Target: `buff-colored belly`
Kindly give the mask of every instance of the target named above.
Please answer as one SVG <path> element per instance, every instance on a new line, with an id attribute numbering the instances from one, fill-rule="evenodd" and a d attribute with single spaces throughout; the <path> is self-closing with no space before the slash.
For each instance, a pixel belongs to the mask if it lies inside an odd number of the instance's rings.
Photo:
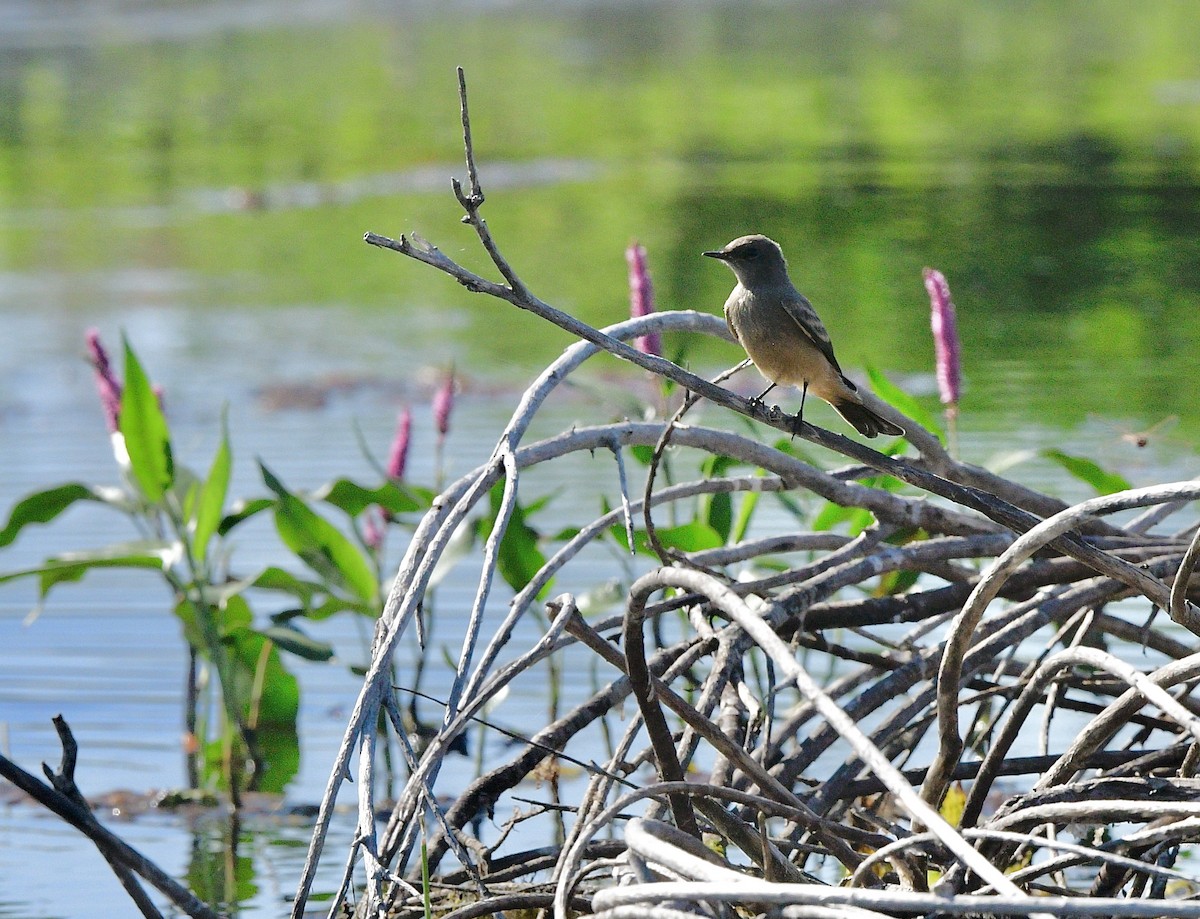
<path id="1" fill-rule="evenodd" d="M 799 328 L 793 318 L 781 307 L 765 307 L 760 303 L 737 305 L 727 310 L 727 317 L 740 342 L 761 373 L 771 382 L 802 387 L 806 382 L 813 393 L 827 399 L 844 394 L 847 390 L 839 374 L 823 354 Z"/>

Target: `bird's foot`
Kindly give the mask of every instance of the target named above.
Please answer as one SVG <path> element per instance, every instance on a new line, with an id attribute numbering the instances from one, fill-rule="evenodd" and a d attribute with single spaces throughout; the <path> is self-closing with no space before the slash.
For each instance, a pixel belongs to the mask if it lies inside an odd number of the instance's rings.
<path id="1" fill-rule="evenodd" d="M 804 426 L 803 412 L 799 412 L 792 417 L 792 430 L 791 439 L 794 440 L 801 432 Z"/>

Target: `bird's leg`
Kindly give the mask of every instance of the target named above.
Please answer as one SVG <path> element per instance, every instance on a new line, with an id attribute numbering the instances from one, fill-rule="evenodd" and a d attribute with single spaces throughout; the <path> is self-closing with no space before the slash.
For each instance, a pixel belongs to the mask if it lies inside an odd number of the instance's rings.
<path id="1" fill-rule="evenodd" d="M 802 397 L 800 407 L 795 417 L 793 426 L 792 439 L 800 432 L 803 426 L 803 414 L 808 385 L 808 381 L 805 379 L 802 389 Z"/>
<path id="2" fill-rule="evenodd" d="M 749 401 L 752 403 L 756 403 L 760 405 L 766 405 L 763 401 L 766 395 L 767 395 L 776 387 L 776 383 L 773 382 L 756 397 L 752 397 Z"/>

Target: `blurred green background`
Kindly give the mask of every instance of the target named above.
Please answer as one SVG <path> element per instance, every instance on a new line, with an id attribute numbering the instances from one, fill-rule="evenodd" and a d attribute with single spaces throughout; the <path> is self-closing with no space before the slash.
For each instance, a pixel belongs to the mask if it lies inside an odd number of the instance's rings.
<path id="1" fill-rule="evenodd" d="M 977 428 L 1015 428 L 1030 420 L 1067 428 L 1094 414 L 1148 424 L 1172 413 L 1195 435 L 1190 386 L 1180 383 L 1200 335 L 1197 169 L 1200 127 L 1200 10 L 1193 2 L 1018 2 L 990 4 L 913 2 L 420 4 L 328 6 L 117 5 L 100 21 L 35 20 L 9 28 L 0 65 L 0 272 L 0 310 L 42 309 L 13 278 L 54 276 L 52 305 L 81 313 L 115 298 L 105 274 L 133 270 L 172 282 L 122 285 L 122 306 L 261 311 L 265 335 L 294 304 L 390 312 L 398 346 L 468 365 L 477 376 L 524 377 L 566 344 L 562 333 L 464 291 L 431 271 L 361 243 L 362 232 L 418 232 L 473 268 L 488 268 L 449 191 L 449 177 L 463 172 L 454 65 L 466 67 L 489 223 L 508 257 L 539 296 L 596 324 L 618 320 L 627 310 L 622 250 L 633 237 L 647 245 L 660 308 L 720 309 L 731 278 L 697 254 L 744 232 L 765 232 L 782 242 L 798 283 L 822 313 L 846 366 L 883 368 L 920 393 L 933 391 L 923 265 L 943 270 L 958 301 L 968 387 L 964 411 Z M 737 355 L 715 343 L 702 353 L 721 365 Z"/>

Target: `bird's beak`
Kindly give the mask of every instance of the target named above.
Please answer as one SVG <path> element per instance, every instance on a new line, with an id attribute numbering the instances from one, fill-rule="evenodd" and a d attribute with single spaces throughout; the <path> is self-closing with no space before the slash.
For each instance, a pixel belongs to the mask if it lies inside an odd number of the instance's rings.
<path id="1" fill-rule="evenodd" d="M 715 251 L 704 251 L 702 255 L 718 259 L 724 261 L 728 259 L 728 254 L 722 250 Z"/>

